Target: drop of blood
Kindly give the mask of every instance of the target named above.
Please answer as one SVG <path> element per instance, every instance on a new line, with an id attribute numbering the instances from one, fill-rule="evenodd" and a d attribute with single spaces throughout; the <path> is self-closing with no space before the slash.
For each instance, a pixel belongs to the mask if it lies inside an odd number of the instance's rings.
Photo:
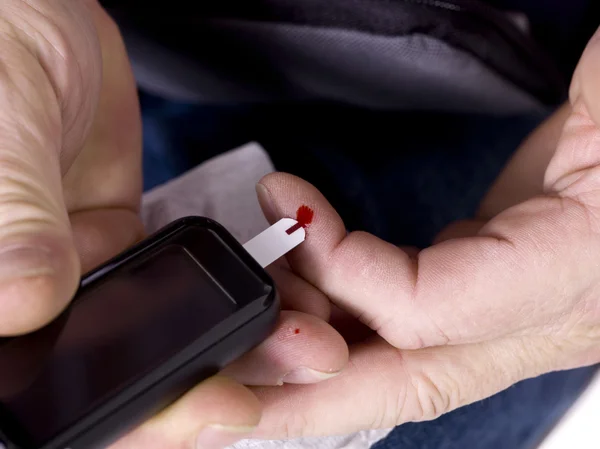
<path id="1" fill-rule="evenodd" d="M 296 215 L 296 219 L 301 226 L 305 228 L 310 225 L 313 219 L 314 215 L 314 211 L 306 205 L 303 205 L 298 208 Z"/>
<path id="2" fill-rule="evenodd" d="M 295 224 L 287 230 L 287 234 L 291 234 L 295 232 L 301 228 L 305 228 L 305 229 L 309 226 L 313 219 L 314 215 L 314 211 L 306 205 L 303 205 L 298 208 L 296 215 L 296 219 L 297 223 Z"/>

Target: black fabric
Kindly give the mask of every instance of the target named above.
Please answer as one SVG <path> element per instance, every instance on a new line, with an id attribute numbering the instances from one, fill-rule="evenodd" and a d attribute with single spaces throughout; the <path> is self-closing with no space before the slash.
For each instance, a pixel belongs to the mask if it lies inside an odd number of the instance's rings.
<path id="1" fill-rule="evenodd" d="M 563 74 L 565 78 L 569 79 L 588 41 L 600 24 L 600 1 L 596 0 L 485 0 L 490 4 L 500 9 L 510 11 L 520 11 L 528 17 L 530 23 L 532 35 L 546 50 L 551 56 Z"/>
<path id="2" fill-rule="evenodd" d="M 502 13 L 479 1 L 471 0 L 437 1 L 429 0 L 221 0 L 217 2 L 190 2 L 183 0 L 170 0 L 168 9 L 163 5 L 153 7 L 147 6 L 136 8 L 137 0 L 119 2 L 118 11 L 131 11 L 127 18 L 133 26 L 146 32 L 149 38 L 164 42 L 182 52 L 180 44 L 184 39 L 182 33 L 189 37 L 190 32 L 182 30 L 182 26 L 197 30 L 203 26 L 202 20 L 223 18 L 267 22 L 285 23 L 356 30 L 382 35 L 394 35 L 423 34 L 439 39 L 458 49 L 468 52 L 509 81 L 547 105 L 556 105 L 566 98 L 567 82 L 541 48 Z"/>

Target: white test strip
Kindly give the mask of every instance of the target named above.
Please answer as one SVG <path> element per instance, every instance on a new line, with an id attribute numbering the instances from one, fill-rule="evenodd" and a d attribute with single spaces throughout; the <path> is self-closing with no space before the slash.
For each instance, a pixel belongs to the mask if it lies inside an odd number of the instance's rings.
<path id="1" fill-rule="evenodd" d="M 243 245 L 247 252 L 251 254 L 256 261 L 264 268 L 283 256 L 304 241 L 306 234 L 304 228 L 300 227 L 290 235 L 286 231 L 298 224 L 296 220 L 289 218 L 283 218 L 264 231 L 259 234 Z"/>

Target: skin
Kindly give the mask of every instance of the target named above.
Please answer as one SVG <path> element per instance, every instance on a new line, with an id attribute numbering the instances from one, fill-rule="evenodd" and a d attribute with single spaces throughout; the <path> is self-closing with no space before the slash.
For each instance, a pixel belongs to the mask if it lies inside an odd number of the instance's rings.
<path id="1" fill-rule="evenodd" d="M 434 419 L 444 413 L 495 394 L 521 380 L 554 371 L 600 363 L 600 275 L 598 269 L 600 245 L 600 30 L 589 44 L 574 75 L 569 102 L 526 140 L 484 200 L 479 213 L 472 221 L 453 224 L 441 234 L 436 244 L 423 250 L 408 252 L 363 232 L 346 233 L 342 220 L 316 188 L 299 179 L 282 173 L 266 176 L 257 191 L 264 211 L 271 220 L 290 215 L 302 203 L 316 210 L 307 241 L 287 258 L 293 271 L 323 292 L 344 312 L 345 335 L 351 335 L 353 322 L 363 335 L 352 340 L 349 365 L 340 376 L 317 385 L 254 389 L 266 410 L 255 437 L 278 438 L 345 433 L 370 428 L 387 428 L 401 423 Z"/>
<path id="2" fill-rule="evenodd" d="M 141 195 L 141 121 L 135 83 L 118 28 L 95 0 L 2 0 L 0 13 L 0 337 L 25 334 L 43 326 L 59 314 L 72 298 L 82 274 L 144 237 L 139 214 Z M 184 396 L 181 400 L 115 444 L 113 449 L 222 447 L 250 433 L 261 419 L 262 404 L 245 385 L 271 385 L 318 382 L 338 374 L 347 363 L 348 350 L 343 338 L 325 321 L 330 315 L 329 301 L 319 290 L 291 273 L 283 262 L 271 270 L 282 291 L 284 309 L 274 332 L 263 344 L 215 378 L 206 381 Z M 48 348 L 38 344 L 28 359 L 18 358 L 9 346 L 0 351 L 0 401 L 27 385 Z M 114 320 L 112 333 L 121 332 L 120 320 Z M 12 366 L 10 371 L 1 369 L 3 364 Z"/>
<path id="3" fill-rule="evenodd" d="M 176 403 L 113 445 L 112 449 L 222 447 L 248 435 L 272 438 L 340 433 L 430 418 L 495 393 L 522 379 L 554 370 L 600 362 L 600 309 L 596 260 L 600 244 L 596 185 L 600 135 L 600 45 L 596 37 L 586 51 L 574 79 L 570 106 L 529 140 L 490 193 L 474 223 L 460 223 L 439 238 L 441 242 L 420 252 L 402 250 L 365 233 L 346 234 L 342 221 L 320 193 L 303 181 L 285 174 L 269 175 L 257 188 L 267 218 L 291 217 L 301 203 L 316 210 L 308 241 L 272 270 L 283 294 L 286 309 L 275 332 L 263 345 L 216 377 L 199 385 Z M 117 28 L 93 0 L 3 0 L 0 4 L 0 261 L 0 335 L 22 334 L 38 328 L 56 316 L 70 300 L 81 274 L 144 236 L 138 213 L 141 192 L 140 121 L 134 82 Z M 16 389 L 27 376 L 15 376 L 2 385 Z M 28 373 L 35 360 L 22 360 L 19 364 Z M 548 158 L 548 165 L 532 153 L 532 148 Z"/>

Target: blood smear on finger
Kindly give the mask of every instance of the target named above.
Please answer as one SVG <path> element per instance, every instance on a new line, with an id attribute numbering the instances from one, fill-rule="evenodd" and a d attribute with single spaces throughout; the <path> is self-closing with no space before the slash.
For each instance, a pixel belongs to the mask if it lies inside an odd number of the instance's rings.
<path id="1" fill-rule="evenodd" d="M 307 228 L 311 223 L 314 217 L 314 211 L 306 205 L 301 205 L 298 209 L 296 214 L 296 218 L 297 224 L 291 227 L 286 231 L 288 235 L 293 233 L 300 228 Z"/>

